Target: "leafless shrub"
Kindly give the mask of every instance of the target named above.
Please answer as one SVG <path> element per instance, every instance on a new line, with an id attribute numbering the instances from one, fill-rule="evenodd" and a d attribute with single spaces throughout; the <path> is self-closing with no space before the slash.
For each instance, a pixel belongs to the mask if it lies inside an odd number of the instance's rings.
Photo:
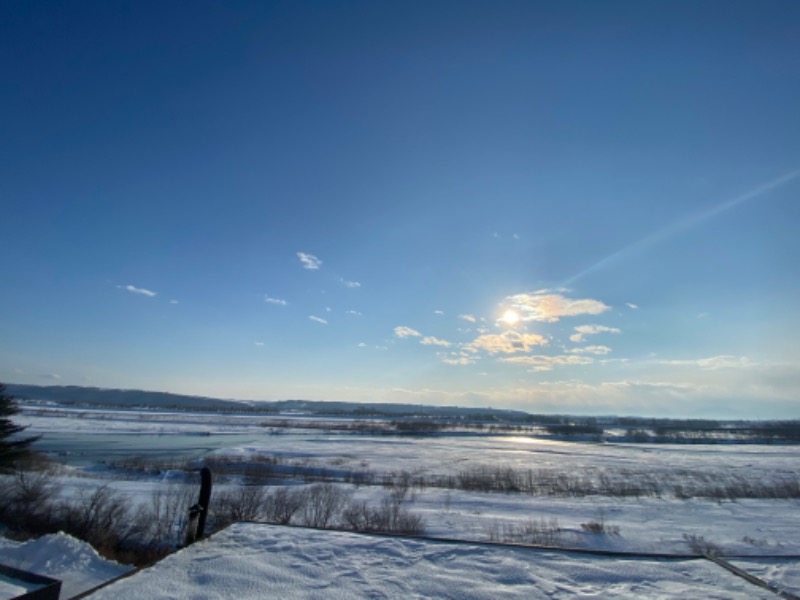
<path id="1" fill-rule="evenodd" d="M 45 471 L 17 471 L 6 477 L 0 486 L 0 520 L 9 526 L 10 530 L 21 535 L 33 535 L 46 533 L 52 529 L 57 518 L 56 511 L 57 500 L 61 487 L 55 478 Z"/>
<path id="2" fill-rule="evenodd" d="M 365 501 L 350 503 L 342 512 L 342 524 L 344 528 L 362 532 L 384 532 L 389 530 L 390 518 L 388 511 L 384 511 L 370 507 Z"/>
<path id="3" fill-rule="evenodd" d="M 97 550 L 107 557 L 115 559 L 120 548 L 131 540 L 137 533 L 136 521 L 132 516 L 128 499 L 108 486 L 102 486 L 91 491 L 83 490 L 70 500 L 61 500 L 57 497 L 61 486 L 45 471 L 20 471 L 5 480 L 5 485 L 0 486 L 0 520 L 7 524 L 15 536 L 21 538 L 63 531 L 90 543 Z"/>
<path id="4" fill-rule="evenodd" d="M 327 528 L 333 525 L 335 519 L 347 502 L 350 493 L 332 483 L 319 483 L 311 486 L 304 491 L 304 501 L 301 513 L 301 524 L 311 527 L 320 528 Z"/>
<path id="5" fill-rule="evenodd" d="M 683 534 L 683 538 L 687 543 L 692 551 L 697 554 L 713 556 L 721 556 L 723 553 L 723 548 L 701 536 L 694 534 Z"/>
<path id="6" fill-rule="evenodd" d="M 303 506 L 306 500 L 306 496 L 303 490 L 294 490 L 284 487 L 280 487 L 265 498 L 264 505 L 264 519 L 269 522 L 280 524 L 289 524 L 294 516 Z"/>
<path id="7" fill-rule="evenodd" d="M 411 477 L 403 479 L 388 491 L 388 495 L 382 502 L 380 511 L 383 515 L 388 516 L 388 525 L 387 532 L 407 534 L 420 534 L 424 529 L 424 521 L 421 516 L 412 513 L 405 508 L 406 503 L 414 501 L 414 494 L 411 488 Z"/>
<path id="8" fill-rule="evenodd" d="M 620 531 L 619 526 L 609 524 L 602 518 L 600 519 L 587 522 L 580 525 L 582 530 L 588 533 L 608 535 L 619 535 Z"/>
<path id="9" fill-rule="evenodd" d="M 189 508 L 197 501 L 197 490 L 195 486 L 173 483 L 165 488 L 160 488 L 154 491 L 149 504 L 141 506 L 137 512 L 135 518 L 140 544 L 161 550 L 174 548 L 179 544 L 186 526 Z"/>
<path id="10" fill-rule="evenodd" d="M 749 536 L 745 536 L 740 540 L 743 542 L 754 546 L 760 548 L 764 548 L 769 546 L 769 542 L 765 539 L 756 539 Z"/>
<path id="11" fill-rule="evenodd" d="M 562 531 L 557 519 L 553 518 L 547 519 L 541 518 L 537 521 L 532 519 L 522 524 L 503 524 L 493 523 L 489 531 L 490 541 L 506 543 L 512 543 L 551 546 L 560 546 Z"/>
<path id="12" fill-rule="evenodd" d="M 136 533 L 128 499 L 108 486 L 103 485 L 90 492 L 81 490 L 76 498 L 69 502 L 65 502 L 61 507 L 64 531 L 80 539 L 87 541 L 100 552 L 108 555 L 121 546 Z"/>
<path id="13" fill-rule="evenodd" d="M 393 528 L 388 531 L 391 533 L 397 533 L 405 535 L 419 535 L 425 532 L 425 522 L 422 516 L 407 510 L 400 510 L 395 516 Z"/>
<path id="14" fill-rule="evenodd" d="M 369 485 L 373 484 L 375 480 L 375 473 L 367 469 L 355 470 L 349 471 L 345 479 L 345 483 L 351 483 L 357 487 Z"/>
<path id="15" fill-rule="evenodd" d="M 581 497 L 596 495 L 616 497 L 660 497 L 670 494 L 679 499 L 701 498 L 720 502 L 748 498 L 792 499 L 800 497 L 800 477 L 793 474 L 776 477 L 766 476 L 760 479 L 751 475 L 697 470 L 663 470 L 656 473 L 642 470 L 622 469 L 607 469 L 594 471 L 522 470 L 500 465 L 475 465 L 461 471 L 455 476 L 432 476 L 427 479 L 415 478 L 414 485 L 420 487 L 424 484 L 450 489 L 499 493 L 525 493 L 533 495 Z"/>
<path id="16" fill-rule="evenodd" d="M 550 545 L 557 545 L 560 539 L 561 529 L 556 518 L 545 519 L 541 517 L 538 522 L 531 520 L 523 526 L 523 535 L 531 544 Z"/>
<path id="17" fill-rule="evenodd" d="M 47 472 L 19 472 L 3 479 L 0 485 L 0 521 L 6 524 L 14 537 L 24 539 L 33 536 L 64 531 L 89 543 L 104 556 L 113 560 L 135 563 L 139 565 L 150 564 L 175 547 L 175 530 L 183 531 L 188 508 L 196 496 L 196 489 L 192 486 L 180 486 L 155 492 L 150 504 L 133 511 L 126 496 L 107 485 L 90 490 L 84 489 L 71 499 L 59 500 L 60 485 Z"/>
<path id="18" fill-rule="evenodd" d="M 231 490 L 222 492 L 217 494 L 213 504 L 214 525 L 219 528 L 235 522 L 257 520 L 262 516 L 266 495 L 266 487 L 253 485 L 244 485 Z"/>
<path id="19" fill-rule="evenodd" d="M 412 489 L 413 478 L 408 472 L 404 471 L 390 484 L 385 484 L 384 487 L 388 492 L 388 498 L 392 505 L 399 506 L 408 501 L 412 501 L 414 496 Z"/>
<path id="20" fill-rule="evenodd" d="M 414 474 L 404 471 L 378 474 L 369 470 L 367 463 L 348 469 L 349 461 L 342 459 L 332 463 L 335 468 L 317 463 L 309 458 L 289 458 L 278 455 L 235 456 L 215 455 L 205 459 L 205 464 L 213 469 L 218 483 L 234 477 L 243 478 L 248 484 L 271 483 L 276 479 L 295 479 L 306 483 L 325 482 L 346 482 L 357 486 L 379 484 L 387 488 L 405 487 L 421 489 L 428 487 L 497 493 L 524 493 L 534 495 L 580 497 L 596 495 L 615 497 L 660 497 L 671 495 L 679 499 L 702 498 L 719 502 L 734 501 L 740 498 L 800 498 L 800 477 L 792 474 L 775 477 L 767 475 L 760 478 L 738 473 L 679 469 L 661 470 L 657 473 L 645 470 L 611 468 L 566 472 L 553 469 L 516 469 L 506 465 L 473 465 L 455 474 Z M 132 459 L 118 465 L 144 473 L 161 472 L 166 468 L 191 471 L 197 464 Z"/>
<path id="21" fill-rule="evenodd" d="M 509 467 L 499 465 L 497 466 L 477 466 L 459 472 L 457 478 L 458 484 L 461 489 L 477 491 L 510 493 L 523 491 L 519 472 Z"/>
<path id="22" fill-rule="evenodd" d="M 398 488 L 390 491 L 378 507 L 369 506 L 366 502 L 354 502 L 350 504 L 343 510 L 341 519 L 343 527 L 357 531 L 392 533 L 408 535 L 418 535 L 424 531 L 425 523 L 422 517 L 409 511 L 404 506 L 407 500 L 408 488 Z"/>

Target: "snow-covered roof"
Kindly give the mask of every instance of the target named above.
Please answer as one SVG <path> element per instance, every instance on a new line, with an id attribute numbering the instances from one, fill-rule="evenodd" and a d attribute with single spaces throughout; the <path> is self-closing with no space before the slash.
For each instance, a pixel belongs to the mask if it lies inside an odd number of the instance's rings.
<path id="1" fill-rule="evenodd" d="M 753 586 L 706 560 L 689 559 L 624 558 L 471 543 L 452 543 L 248 523 L 240 523 L 167 558 L 156 565 L 94 592 L 92 599 L 223 598 L 247 599 L 356 598 L 541 598 L 587 596 L 607 598 L 770 598 L 772 594 Z"/>

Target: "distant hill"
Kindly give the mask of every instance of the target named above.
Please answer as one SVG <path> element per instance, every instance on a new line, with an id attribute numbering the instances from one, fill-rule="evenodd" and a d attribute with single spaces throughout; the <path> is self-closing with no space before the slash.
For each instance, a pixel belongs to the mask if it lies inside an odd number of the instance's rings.
<path id="1" fill-rule="evenodd" d="M 127 407 L 138 407 L 229 410 L 250 408 L 253 403 L 231 400 L 227 400 L 198 396 L 193 396 L 151 391 L 114 389 L 76 386 L 45 386 L 18 384 L 6 384 L 7 392 L 18 399 L 38 401 L 48 401 L 62 404 L 87 405 L 103 405 Z"/>
<path id="2" fill-rule="evenodd" d="M 407 404 L 392 404 L 299 400 L 288 400 L 269 402 L 232 400 L 159 392 L 75 386 L 44 386 L 21 384 L 6 384 L 8 393 L 21 400 L 48 402 L 85 406 L 103 406 L 161 408 L 192 410 L 234 411 L 276 413 L 296 412 L 329 415 L 374 416 L 388 416 L 465 417 L 504 420 L 525 419 L 529 414 L 521 411 L 485 408 L 444 407 Z"/>
<path id="3" fill-rule="evenodd" d="M 548 435 L 566 439 L 584 439 L 644 443 L 800 443 L 800 420 L 782 421 L 728 421 L 607 416 L 601 417 L 532 414 L 516 410 L 439 406 L 299 400 L 268 401 L 245 401 L 139 390 L 112 389 L 76 386 L 44 386 L 6 383 L 7 393 L 21 400 L 32 402 L 48 402 L 85 407 L 107 407 L 181 410 L 260 414 L 299 414 L 334 417 L 365 418 L 385 418 L 404 425 L 403 430 L 420 431 L 414 427 L 417 421 L 438 421 L 472 423 L 481 426 L 488 424 L 522 424 L 540 426 Z"/>

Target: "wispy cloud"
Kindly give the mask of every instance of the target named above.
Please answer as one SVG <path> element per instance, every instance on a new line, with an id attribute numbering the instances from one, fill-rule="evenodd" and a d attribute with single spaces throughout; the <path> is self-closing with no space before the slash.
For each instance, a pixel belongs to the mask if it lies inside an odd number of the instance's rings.
<path id="1" fill-rule="evenodd" d="M 544 336 L 537 334 L 523 333 L 511 330 L 498 334 L 481 335 L 466 346 L 475 351 L 482 350 L 491 354 L 501 354 L 499 353 L 511 354 L 521 352 L 527 352 L 537 346 L 547 345 L 548 341 Z"/>
<path id="2" fill-rule="evenodd" d="M 123 289 L 130 292 L 135 294 L 142 295 L 150 297 L 155 297 L 158 293 L 144 288 L 138 288 L 132 285 L 128 285 L 126 286 L 116 286 L 120 289 Z"/>
<path id="3" fill-rule="evenodd" d="M 434 310 L 433 313 L 439 316 L 443 316 L 445 314 L 444 311 L 440 310 Z"/>
<path id="4" fill-rule="evenodd" d="M 361 286 L 362 285 L 358 282 L 354 281 L 349 281 L 342 278 L 340 278 L 340 282 L 345 286 L 352 289 L 355 288 L 360 288 Z"/>
<path id="5" fill-rule="evenodd" d="M 173 299 L 169 301 L 169 304 L 175 305 L 179 304 L 179 301 L 175 299 Z"/>
<path id="6" fill-rule="evenodd" d="M 426 336 L 419 342 L 423 345 L 432 345 L 444 347 L 449 347 L 452 345 L 451 342 L 431 336 Z"/>
<path id="7" fill-rule="evenodd" d="M 255 346 L 261 347 L 265 345 L 264 342 L 260 341 L 253 342 Z"/>
<path id="8" fill-rule="evenodd" d="M 328 324 L 328 321 L 320 317 L 314 315 L 310 315 L 308 318 L 313 321 L 326 325 Z"/>
<path id="9" fill-rule="evenodd" d="M 585 354 L 604 355 L 609 353 L 613 350 L 610 347 L 602 345 L 591 345 L 584 347 L 576 348 L 569 350 L 570 353 L 579 354 Z"/>
<path id="10" fill-rule="evenodd" d="M 469 322 L 474 323 L 477 321 L 476 317 L 470 314 L 462 314 L 458 315 L 458 318 Z"/>
<path id="11" fill-rule="evenodd" d="M 264 298 L 264 302 L 276 305 L 285 306 L 289 304 L 286 300 L 268 296 L 270 295 L 265 295 Z"/>
<path id="12" fill-rule="evenodd" d="M 297 252 L 297 255 L 305 269 L 316 270 L 320 268 L 322 264 L 322 261 L 314 255 L 302 252 Z"/>
<path id="13" fill-rule="evenodd" d="M 444 364 L 461 366 L 474 364 L 476 360 L 475 356 L 465 352 L 453 352 L 449 353 L 440 353 L 439 356 L 441 360 Z"/>
<path id="14" fill-rule="evenodd" d="M 659 360 L 659 364 L 675 366 L 688 366 L 710 370 L 714 370 L 726 368 L 735 368 L 750 367 L 756 364 L 747 357 L 738 357 L 731 355 L 720 355 L 711 357 L 695 359 L 687 359 Z"/>
<path id="15" fill-rule="evenodd" d="M 404 326 L 399 326 L 394 328 L 394 335 L 399 338 L 416 337 L 420 337 L 423 335 L 415 330 L 411 328 Z"/>
<path id="16" fill-rule="evenodd" d="M 508 234 L 502 234 L 496 231 L 492 232 L 492 237 L 495 239 L 505 239 L 507 235 Z M 516 240 L 520 240 L 521 236 L 517 233 L 513 233 L 507 236 L 511 238 L 511 239 Z"/>
<path id="17" fill-rule="evenodd" d="M 635 304 L 631 303 L 626 303 L 626 307 L 627 305 L 630 309 L 634 309 L 634 310 L 639 308 L 639 306 Z"/>
<path id="18" fill-rule="evenodd" d="M 55 380 L 60 380 L 62 376 L 56 373 L 48 373 L 46 374 L 42 374 L 40 377 L 44 379 Z"/>
<path id="19" fill-rule="evenodd" d="M 554 356 L 540 355 L 530 355 L 526 356 L 522 356 L 502 358 L 503 362 L 527 365 L 530 371 L 535 372 L 552 371 L 555 367 L 566 366 L 586 365 L 594 362 L 592 358 L 572 355 L 558 355 Z"/>
<path id="20" fill-rule="evenodd" d="M 594 335 L 602 333 L 606 333 L 617 334 L 621 333 L 621 329 L 600 325 L 582 325 L 574 328 L 577 333 L 570 336 L 570 341 L 577 343 L 583 343 L 587 335 Z"/>
<path id="21" fill-rule="evenodd" d="M 354 316 L 362 316 L 362 314 L 360 311 L 354 310 L 347 310 L 345 314 L 351 315 Z"/>
<path id="22" fill-rule="evenodd" d="M 575 299 L 569 298 L 560 293 L 555 293 L 549 290 L 540 290 L 536 292 L 522 293 L 507 297 L 505 301 L 518 312 L 523 321 L 557 322 L 563 317 L 575 316 L 588 314 L 592 315 L 601 314 L 611 308 L 599 300 L 589 299 Z"/>
<path id="23" fill-rule="evenodd" d="M 363 342 L 361 342 L 357 344 L 357 347 L 362 348 L 368 347 L 367 346 L 367 344 Z"/>

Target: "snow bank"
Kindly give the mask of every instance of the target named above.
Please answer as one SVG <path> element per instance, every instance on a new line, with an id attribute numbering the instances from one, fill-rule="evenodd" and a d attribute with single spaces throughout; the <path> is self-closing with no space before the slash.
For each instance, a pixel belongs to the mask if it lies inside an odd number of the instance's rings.
<path id="1" fill-rule="evenodd" d="M 772 594 L 749 584 L 706 560 L 626 559 L 464 543 L 459 544 L 252 524 L 238 524 L 155 565 L 94 593 L 92 599 L 218 598 L 257 599 L 268 597 L 287 599 L 306 598 L 504 598 L 599 597 L 611 599 L 700 597 L 709 599 L 772 598 Z"/>
<path id="2" fill-rule="evenodd" d="M 134 568 L 101 558 L 91 546 L 64 533 L 57 533 L 26 542 L 15 542 L 0 537 L 0 563 L 26 571 L 62 580 L 61 598 L 69 598 L 130 571 Z"/>

